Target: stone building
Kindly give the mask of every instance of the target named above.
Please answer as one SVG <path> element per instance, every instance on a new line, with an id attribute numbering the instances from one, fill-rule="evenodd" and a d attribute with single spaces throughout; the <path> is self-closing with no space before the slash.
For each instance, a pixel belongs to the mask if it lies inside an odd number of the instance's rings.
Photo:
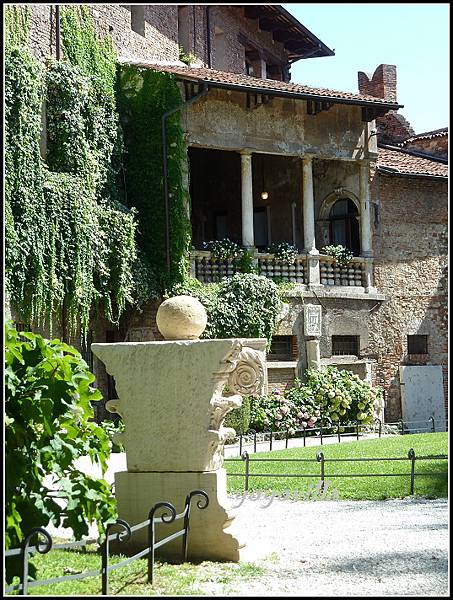
<path id="1" fill-rule="evenodd" d="M 279 5 L 100 5 L 89 5 L 99 33 L 111 36 L 121 62 L 175 74 L 186 99 L 180 111 L 185 134 L 192 210 L 192 275 L 205 282 L 233 272 L 235 268 L 218 263 L 201 245 L 208 240 L 229 238 L 252 250 L 262 275 L 294 282 L 269 358 L 269 384 L 288 385 L 309 366 L 329 363 L 343 366 L 385 388 L 387 421 L 416 416 L 441 418 L 438 407 L 447 402 L 447 315 L 446 298 L 447 198 L 446 129 L 417 135 L 398 111 L 395 66 L 380 65 L 372 77 L 359 72 L 359 94 L 305 86 L 290 82 L 290 66 L 296 60 L 331 56 L 334 52 Z M 156 306 L 149 306 L 143 313 L 127 316 L 118 332 L 99 319 L 92 325 L 93 342 L 158 339 L 155 323 Z M 40 60 L 57 52 L 55 5 L 31 5 L 31 47 Z M 295 264 L 281 265 L 265 249 L 273 242 L 290 242 L 299 250 Z M 326 245 L 345 245 L 354 257 L 345 267 L 321 251 Z M 108 398 L 114 394 L 113 382 L 95 359 L 92 366 Z M 189 65 L 180 62 L 180 46 L 191 61 Z M 418 386 L 420 372 L 425 383 Z"/>

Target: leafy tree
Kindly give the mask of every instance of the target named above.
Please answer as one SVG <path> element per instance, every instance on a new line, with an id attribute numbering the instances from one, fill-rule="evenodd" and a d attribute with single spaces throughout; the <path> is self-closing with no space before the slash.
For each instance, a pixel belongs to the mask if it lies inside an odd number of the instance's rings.
<path id="1" fill-rule="evenodd" d="M 87 455 L 105 471 L 110 453 L 110 441 L 105 431 L 92 420 L 94 415 L 91 402 L 102 399 L 100 392 L 90 386 L 94 380 L 79 352 L 57 339 L 49 340 L 30 332 L 17 332 L 8 322 L 5 327 L 6 350 L 5 388 L 6 502 L 6 549 L 18 547 L 24 538 L 33 527 L 52 525 L 71 528 L 77 540 L 89 532 L 89 524 L 96 520 L 101 532 L 106 524 L 116 518 L 115 500 L 108 483 L 103 479 L 96 479 L 82 473 L 73 463 L 77 458 Z M 9 581 L 18 571 L 19 563 L 10 557 L 7 562 L 7 576 Z"/>

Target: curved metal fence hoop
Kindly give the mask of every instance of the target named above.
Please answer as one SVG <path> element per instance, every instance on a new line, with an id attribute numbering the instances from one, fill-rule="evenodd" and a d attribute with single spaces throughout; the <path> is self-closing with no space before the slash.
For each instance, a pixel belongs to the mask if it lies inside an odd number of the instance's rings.
<path id="1" fill-rule="evenodd" d="M 209 503 L 209 498 L 206 492 L 202 490 L 193 490 L 187 495 L 185 504 L 184 529 L 184 534 L 182 544 L 183 558 L 184 562 L 187 562 L 188 552 L 188 537 L 190 526 L 191 500 L 197 496 L 201 497 L 196 504 L 197 508 L 202 510 L 208 507 Z"/>
<path id="2" fill-rule="evenodd" d="M 175 508 L 170 502 L 157 502 L 149 512 L 148 539 L 148 546 L 150 550 L 148 557 L 148 582 L 153 584 L 154 571 L 155 537 L 155 514 L 158 509 L 165 508 L 171 511 L 169 516 L 167 512 L 161 515 L 162 522 L 167 524 L 171 523 L 176 519 L 177 513 Z M 168 520 L 164 517 L 170 517 Z"/>
<path id="3" fill-rule="evenodd" d="M 27 595 L 28 591 L 28 575 L 29 553 L 30 542 L 34 536 L 40 534 L 44 536 L 46 541 L 43 549 L 38 543 L 36 546 L 36 550 L 41 554 L 45 554 L 51 550 L 53 541 L 50 534 L 43 527 L 37 527 L 32 529 L 28 535 L 24 539 L 22 545 L 22 557 L 23 561 L 22 576 L 22 590 L 24 595 Z"/>
<path id="4" fill-rule="evenodd" d="M 119 542 L 126 542 L 130 540 L 132 533 L 131 528 L 128 522 L 118 518 L 115 523 L 111 523 L 106 526 L 105 540 L 101 547 L 102 549 L 102 564 L 101 568 L 102 586 L 102 595 L 108 595 L 109 591 L 108 571 L 109 553 L 109 543 L 112 538 Z M 109 531 L 118 526 L 123 527 L 123 532 L 118 532 L 112 536 Z"/>

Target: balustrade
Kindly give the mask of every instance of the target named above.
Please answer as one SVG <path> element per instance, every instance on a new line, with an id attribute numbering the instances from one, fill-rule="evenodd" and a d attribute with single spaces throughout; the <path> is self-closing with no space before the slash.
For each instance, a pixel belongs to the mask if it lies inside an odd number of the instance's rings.
<path id="1" fill-rule="evenodd" d="M 319 255 L 320 284 L 326 286 L 361 287 L 368 288 L 366 268 L 367 259 L 356 257 L 347 265 L 338 265 L 331 256 Z M 298 255 L 294 263 L 290 264 L 276 260 L 273 254 L 265 253 L 255 253 L 255 258 L 261 275 L 274 279 L 300 284 L 308 284 L 308 262 L 309 256 L 305 254 Z M 239 271 L 234 259 L 221 260 L 214 257 L 207 251 L 194 251 L 191 256 L 192 262 L 192 276 L 204 283 L 216 282 L 225 277 L 230 277 Z"/>
<path id="2" fill-rule="evenodd" d="M 364 262 L 359 258 L 355 258 L 347 265 L 338 265 L 333 258 L 320 255 L 320 281 L 322 285 L 333 286 L 365 286 L 364 267 Z"/>

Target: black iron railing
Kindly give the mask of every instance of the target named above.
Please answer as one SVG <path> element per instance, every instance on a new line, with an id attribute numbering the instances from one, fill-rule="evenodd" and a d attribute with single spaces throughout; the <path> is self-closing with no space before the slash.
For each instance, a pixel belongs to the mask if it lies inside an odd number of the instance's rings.
<path id="1" fill-rule="evenodd" d="M 82 579 L 101 575 L 103 595 L 109 595 L 109 573 L 147 555 L 148 575 L 148 582 L 153 584 L 155 551 L 166 544 L 182 536 L 182 560 L 187 562 L 191 506 L 192 497 L 200 497 L 196 504 L 199 509 L 205 509 L 209 503 L 208 495 L 202 490 L 193 490 L 186 497 L 183 513 L 177 514 L 174 506 L 168 502 L 158 502 L 151 509 L 147 520 L 132 526 L 127 521 L 120 519 L 106 526 L 105 540 L 101 543 L 98 539 L 90 539 L 67 543 L 53 544 L 51 536 L 44 528 L 38 527 L 31 530 L 24 540 L 21 548 L 8 550 L 5 554 L 5 558 L 21 555 L 22 561 L 22 567 L 21 584 L 7 586 L 4 592 L 18 591 L 27 596 L 29 588 L 58 583 L 65 581 Z M 99 544 L 101 552 L 101 568 L 94 570 L 43 580 L 29 581 L 28 572 L 30 555 L 37 552 L 44 555 L 53 549 L 72 549 L 93 544 Z M 130 540 L 133 533 L 146 527 L 148 528 L 148 547 L 126 559 L 114 564 L 109 565 L 110 551 L 110 541 L 125 542 Z M 168 524 L 178 520 L 184 520 L 182 529 L 156 542 L 155 526 L 159 523 Z M 34 537 L 40 535 L 45 538 L 44 543 L 39 543 L 35 546 L 30 546 L 31 541 Z M 163 512 L 160 517 L 156 517 L 155 513 L 163 508 L 170 512 Z M 123 531 L 111 533 L 115 527 L 120 527 Z"/>
<path id="2" fill-rule="evenodd" d="M 422 456 L 416 457 L 415 452 L 412 448 L 409 449 L 407 457 L 385 457 L 379 458 L 375 457 L 369 458 L 339 458 L 325 459 L 323 452 L 318 452 L 315 459 L 281 458 L 251 458 L 246 450 L 243 452 L 240 459 L 234 458 L 226 459 L 225 462 L 245 462 L 245 469 L 243 473 L 228 473 L 228 477 L 244 477 L 244 491 L 249 491 L 249 481 L 251 477 L 282 478 L 319 478 L 322 488 L 326 478 L 325 467 L 326 463 L 353 462 L 394 461 L 411 461 L 410 473 L 329 473 L 328 478 L 369 477 L 410 477 L 410 495 L 414 495 L 415 474 L 415 461 L 438 460 L 448 460 L 448 455 L 440 455 Z M 250 473 L 250 463 L 266 463 L 272 462 L 281 463 L 318 463 L 320 467 L 320 471 L 316 473 Z M 417 477 L 424 476 L 447 476 L 447 471 L 443 472 L 417 473 Z"/>
<path id="3" fill-rule="evenodd" d="M 304 448 L 308 439 L 318 438 L 321 446 L 326 438 L 337 438 L 339 444 L 344 438 L 355 437 L 358 441 L 362 434 L 377 433 L 379 438 L 390 433 L 409 434 L 417 432 L 433 433 L 440 430 L 440 425 L 445 424 L 446 431 L 448 428 L 446 419 L 436 425 L 434 417 L 430 417 L 427 421 L 401 421 L 383 423 L 378 417 L 374 420 L 373 425 L 366 425 L 358 421 L 346 423 L 334 422 L 329 425 L 308 427 L 289 430 L 271 430 L 260 432 L 251 429 L 245 433 L 238 435 L 238 443 L 227 446 L 227 448 L 238 447 L 238 456 L 241 456 L 245 445 L 253 448 L 253 452 L 256 453 L 258 445 L 261 444 L 260 451 L 264 451 L 262 445 L 267 442 L 269 446 L 269 451 L 272 451 L 276 440 L 285 440 L 285 448 L 289 448 L 289 441 L 302 438 Z"/>

